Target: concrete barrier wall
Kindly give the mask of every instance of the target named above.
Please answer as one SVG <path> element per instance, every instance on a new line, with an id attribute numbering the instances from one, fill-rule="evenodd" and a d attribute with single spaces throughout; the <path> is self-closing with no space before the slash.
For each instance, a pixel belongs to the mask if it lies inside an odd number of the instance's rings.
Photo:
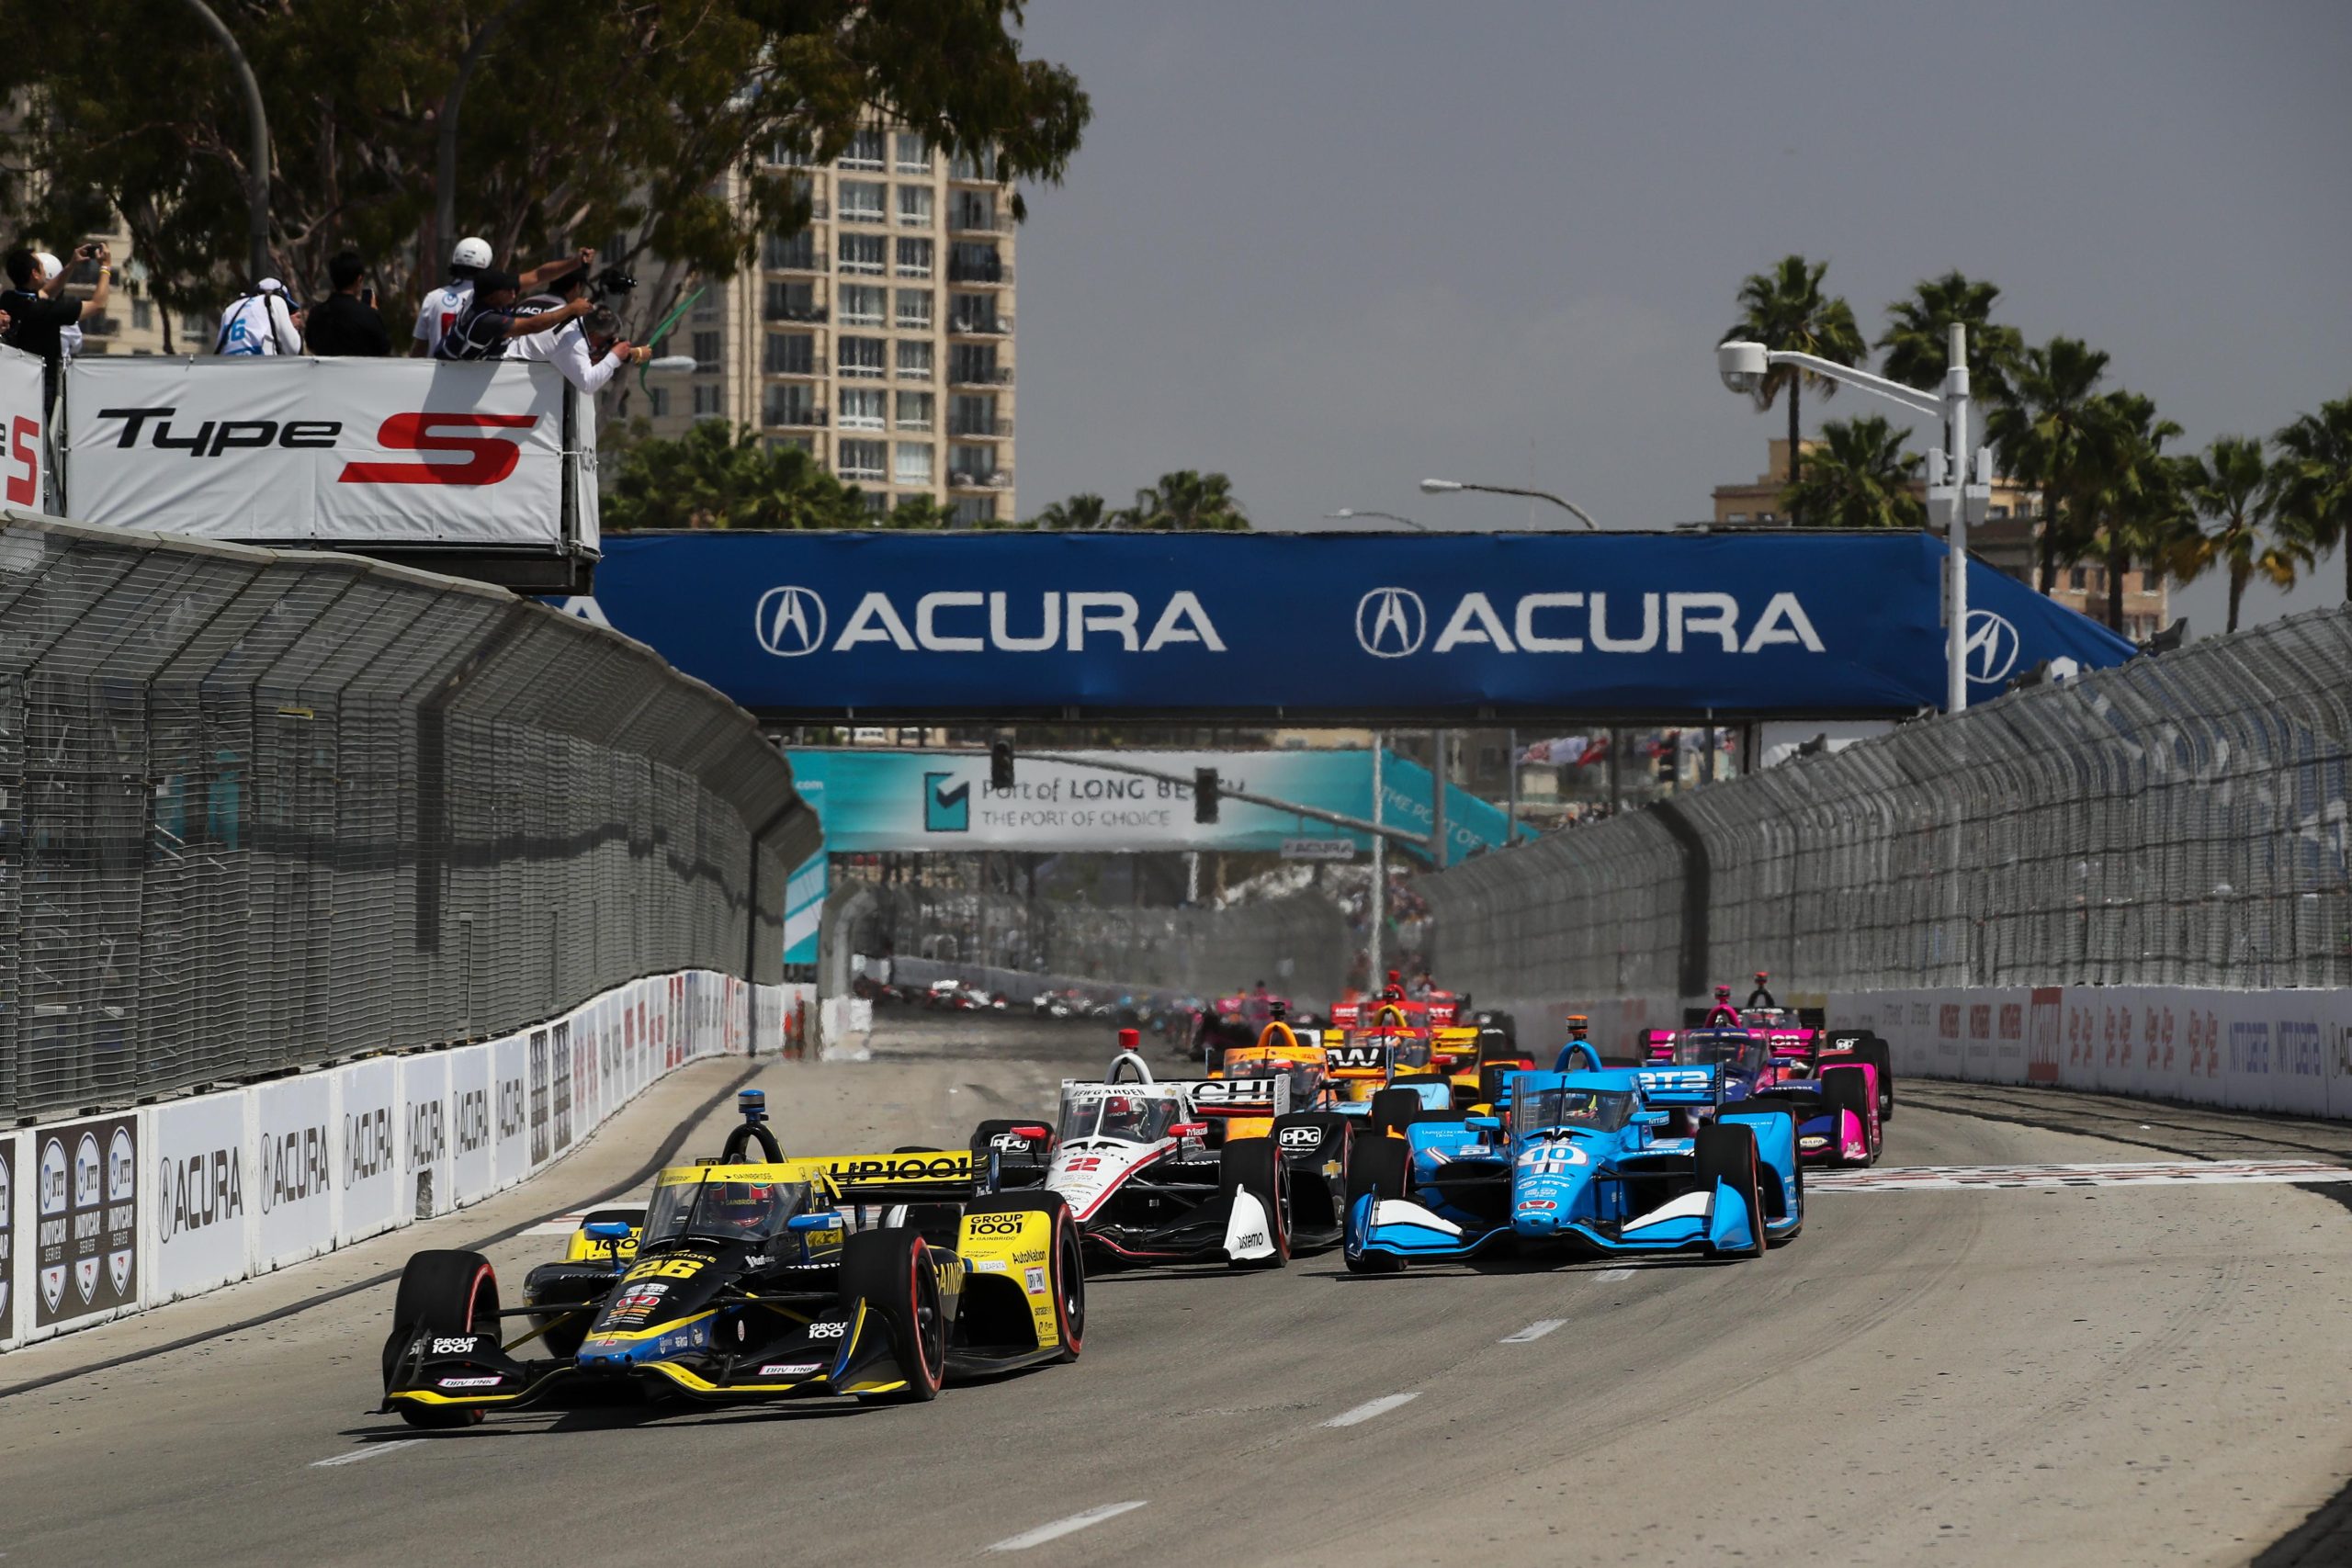
<path id="1" fill-rule="evenodd" d="M 465 1207 L 547 1168 L 652 1082 L 690 1060 L 748 1051 L 752 1038 L 777 1042 L 788 1005 L 813 999 L 813 987 L 751 986 L 734 976 L 697 970 L 641 978 L 605 993 L 560 1017 L 483 1043 L 367 1059 L 251 1086 L 112 1113 L 0 1132 L 0 1349 L 85 1327 L 288 1266 L 385 1231 Z"/>

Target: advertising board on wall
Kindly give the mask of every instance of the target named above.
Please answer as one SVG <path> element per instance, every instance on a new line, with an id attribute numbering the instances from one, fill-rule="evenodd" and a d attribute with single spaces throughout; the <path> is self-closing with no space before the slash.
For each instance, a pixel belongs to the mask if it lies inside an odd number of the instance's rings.
<path id="1" fill-rule="evenodd" d="M 566 424 L 576 446 L 593 439 L 593 417 L 566 419 L 569 386 L 550 365 L 293 357 L 177 358 L 105 355 L 74 359 L 66 371 L 65 503 L 77 522 L 263 544 L 357 543 L 558 548 L 566 542 Z M 593 512 L 581 544 L 594 547 Z"/>
<path id="2" fill-rule="evenodd" d="M 0 504 L 25 511 L 47 511 L 42 365 L 38 357 L 0 344 Z"/>
<path id="3" fill-rule="evenodd" d="M 379 1057 L 343 1068 L 343 1136 L 338 1167 L 342 1179 L 342 1235 L 346 1241 L 372 1235 L 402 1222 L 400 1149 L 397 1127 L 400 1064 L 390 1057 Z"/>
<path id="4" fill-rule="evenodd" d="M 38 1129 L 34 1155 L 37 1296 L 33 1305 L 33 1326 L 42 1328 L 135 1306 L 139 1301 L 138 1248 L 142 1203 L 138 1117 L 127 1113 Z"/>
<path id="5" fill-rule="evenodd" d="M 256 1163 L 248 1201 L 256 1213 L 257 1266 L 274 1269 L 332 1248 L 335 1239 L 335 1122 L 334 1113 L 334 1074 L 297 1074 L 262 1085 L 254 1096 L 257 1111 Z"/>
<path id="6" fill-rule="evenodd" d="M 245 1119 L 249 1097 L 234 1091 L 163 1105 L 153 1111 L 151 1165 L 157 1176 L 148 1206 L 156 1242 L 147 1299 L 148 1304 L 201 1292 L 247 1272 L 246 1219 L 251 1184 L 246 1168 Z"/>
<path id="7" fill-rule="evenodd" d="M 16 1337 L 14 1300 L 16 1219 L 16 1177 L 18 1139 L 14 1133 L 0 1132 L 0 1343 L 6 1343 Z"/>

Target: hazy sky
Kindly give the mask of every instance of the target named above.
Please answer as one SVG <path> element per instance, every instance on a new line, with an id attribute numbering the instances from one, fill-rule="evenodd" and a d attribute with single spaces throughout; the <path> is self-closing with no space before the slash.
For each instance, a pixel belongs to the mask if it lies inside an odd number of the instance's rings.
<path id="1" fill-rule="evenodd" d="M 1610 527 L 1654 527 L 1710 515 L 1710 488 L 1758 474 L 1782 412 L 1759 415 L 1719 385 L 1711 359 L 1742 277 L 1792 249 L 1820 260 L 1874 339 L 1887 302 L 1951 266 L 2002 286 L 2006 318 L 2036 342 L 2064 333 L 2111 353 L 2110 381 L 2147 392 L 2199 446 L 2219 433 L 2267 433 L 2352 383 L 2352 3 L 1621 4 L 1032 0 L 1028 48 L 1077 70 L 1097 115 L 1065 186 L 1034 191 L 1020 249 L 1019 484 L 1024 511 L 1080 490 L 1121 499 L 1167 468 L 1225 469 L 1260 527 L 1305 530 L 1339 507 L 1396 511 L 1438 528 L 1525 525 L 1521 502 L 1418 494 L 1424 475 L 1543 487 L 1575 499 Z M 2223 598 L 2213 580 L 2176 597 L 2200 636 L 2221 627 Z M 2339 600 L 2342 567 L 2325 561 L 2294 608 Z M 1849 418 L 1874 401 L 1848 391 L 1820 412 Z"/>

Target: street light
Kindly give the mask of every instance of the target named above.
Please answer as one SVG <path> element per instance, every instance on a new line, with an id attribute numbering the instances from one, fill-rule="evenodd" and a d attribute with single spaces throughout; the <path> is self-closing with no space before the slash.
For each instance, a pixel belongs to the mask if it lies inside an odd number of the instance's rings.
<path id="1" fill-rule="evenodd" d="M 1522 497 L 1548 502 L 1572 513 L 1591 529 L 1598 530 L 1598 523 L 1580 507 L 1555 494 L 1538 490 L 1498 486 L 1437 479 L 1424 479 L 1419 485 L 1421 491 L 1431 495 L 1470 491 Z"/>
<path id="2" fill-rule="evenodd" d="M 1430 531 L 1427 526 L 1410 518 L 1381 511 L 1343 508 L 1322 514 L 1326 519 L 1334 520 L 1376 519 L 1397 523 L 1419 531 Z"/>
<path id="3" fill-rule="evenodd" d="M 1947 712 L 1959 713 L 1967 708 L 1967 652 L 1966 528 L 1969 522 L 1981 519 L 1990 499 L 1991 449 L 1976 448 L 1971 467 L 1968 430 L 1970 387 L 1963 326 L 1954 323 L 1948 327 L 1948 367 L 1939 394 L 1932 394 L 1871 373 L 1802 352 L 1769 350 L 1758 342 L 1725 341 L 1717 349 L 1718 372 L 1727 389 L 1752 396 L 1772 367 L 1791 366 L 1869 392 L 1943 422 L 1953 450 L 1931 449 L 1927 465 L 1927 501 L 1931 522 L 1940 513 L 1950 530 L 1947 572 L 1948 669 Z"/>

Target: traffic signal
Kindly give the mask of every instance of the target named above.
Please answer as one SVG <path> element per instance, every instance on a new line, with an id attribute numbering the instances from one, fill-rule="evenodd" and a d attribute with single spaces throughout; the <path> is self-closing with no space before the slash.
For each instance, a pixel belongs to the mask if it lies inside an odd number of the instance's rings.
<path id="1" fill-rule="evenodd" d="M 1013 750 L 1010 742 L 1001 740 L 990 744 L 990 786 L 999 793 L 1011 792 L 1014 786 Z"/>
<path id="2" fill-rule="evenodd" d="M 1214 824 L 1218 821 L 1219 801 L 1219 773 L 1216 768 L 1196 768 L 1194 792 L 1194 819 L 1197 824 Z"/>

